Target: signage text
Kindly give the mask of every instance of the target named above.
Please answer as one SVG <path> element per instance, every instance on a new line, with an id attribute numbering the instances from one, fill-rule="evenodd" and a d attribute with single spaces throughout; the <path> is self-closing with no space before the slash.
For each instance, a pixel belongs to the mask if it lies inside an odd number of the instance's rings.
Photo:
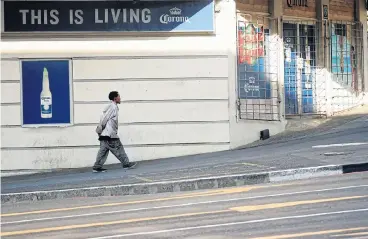
<path id="1" fill-rule="evenodd" d="M 292 8 L 293 6 L 304 7 L 308 7 L 308 0 L 287 0 L 287 3 L 288 7 Z"/>
<path id="2" fill-rule="evenodd" d="M 104 31 L 125 32 L 194 32 L 198 31 L 209 32 L 214 32 L 214 0 L 184 1 L 174 1 L 170 0 L 162 1 L 142 1 L 135 3 L 128 1 L 18 1 L 5 1 L 3 13 L 4 15 L 4 32 L 79 32 L 83 31 L 94 32 Z"/>

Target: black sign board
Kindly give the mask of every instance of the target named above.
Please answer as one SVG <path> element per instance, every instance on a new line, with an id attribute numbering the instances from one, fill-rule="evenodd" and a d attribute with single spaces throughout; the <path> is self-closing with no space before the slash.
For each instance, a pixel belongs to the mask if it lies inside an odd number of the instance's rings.
<path id="1" fill-rule="evenodd" d="M 118 32 L 214 32 L 214 4 L 213 0 L 181 1 L 163 0 L 165 1 L 58 1 L 4 1 L 4 32 L 99 32 L 103 31 Z"/>
<path id="2" fill-rule="evenodd" d="M 308 0 L 286 0 L 287 4 L 288 7 L 291 8 L 294 6 L 301 7 L 308 7 Z"/>

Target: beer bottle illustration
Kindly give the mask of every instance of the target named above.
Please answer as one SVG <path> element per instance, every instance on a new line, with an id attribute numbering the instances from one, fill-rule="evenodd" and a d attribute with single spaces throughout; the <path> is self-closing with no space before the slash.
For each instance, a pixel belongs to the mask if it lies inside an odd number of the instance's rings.
<path id="1" fill-rule="evenodd" d="M 42 91 L 40 96 L 41 102 L 41 118 L 52 118 L 52 94 L 50 90 L 49 79 L 48 70 L 45 68 L 44 67 L 43 74 L 42 87 Z"/>

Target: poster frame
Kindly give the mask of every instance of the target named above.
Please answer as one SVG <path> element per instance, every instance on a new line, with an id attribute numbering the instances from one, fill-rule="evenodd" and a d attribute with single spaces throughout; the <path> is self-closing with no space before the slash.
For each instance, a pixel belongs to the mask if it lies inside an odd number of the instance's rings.
<path id="1" fill-rule="evenodd" d="M 68 58 L 36 58 L 38 59 L 32 58 L 21 58 L 20 60 L 19 58 L 20 65 L 19 63 L 20 79 L 20 105 L 21 127 L 24 128 L 38 128 L 59 127 L 69 127 L 74 125 L 74 109 L 73 86 L 72 71 L 73 73 L 72 64 L 72 59 Z M 58 123 L 46 124 L 24 124 L 23 105 L 23 75 L 22 68 L 23 70 L 22 63 L 25 61 L 68 61 L 69 77 L 69 100 L 70 116 L 69 123 L 64 123 L 56 124 Z"/>

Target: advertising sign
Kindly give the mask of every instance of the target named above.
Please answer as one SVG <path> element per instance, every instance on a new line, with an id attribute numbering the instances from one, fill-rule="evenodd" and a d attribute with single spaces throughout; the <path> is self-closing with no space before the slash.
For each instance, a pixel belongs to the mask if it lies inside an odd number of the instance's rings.
<path id="1" fill-rule="evenodd" d="M 4 32 L 214 32 L 214 4 L 213 0 L 200 0 L 198 1 L 89 1 L 4 1 Z"/>
<path id="2" fill-rule="evenodd" d="M 70 65 L 69 60 L 24 60 L 21 65 L 22 75 L 21 89 L 22 109 L 22 126 L 49 126 L 68 125 L 72 123 L 71 88 Z"/>
<path id="3" fill-rule="evenodd" d="M 259 27 L 253 24 L 250 24 L 243 21 L 238 21 L 238 78 L 241 89 L 240 94 L 240 99 L 269 99 L 271 96 L 271 89 L 269 80 L 266 78 L 265 59 L 266 61 L 265 42 L 266 42 L 265 35 L 266 30 L 263 26 Z"/>

